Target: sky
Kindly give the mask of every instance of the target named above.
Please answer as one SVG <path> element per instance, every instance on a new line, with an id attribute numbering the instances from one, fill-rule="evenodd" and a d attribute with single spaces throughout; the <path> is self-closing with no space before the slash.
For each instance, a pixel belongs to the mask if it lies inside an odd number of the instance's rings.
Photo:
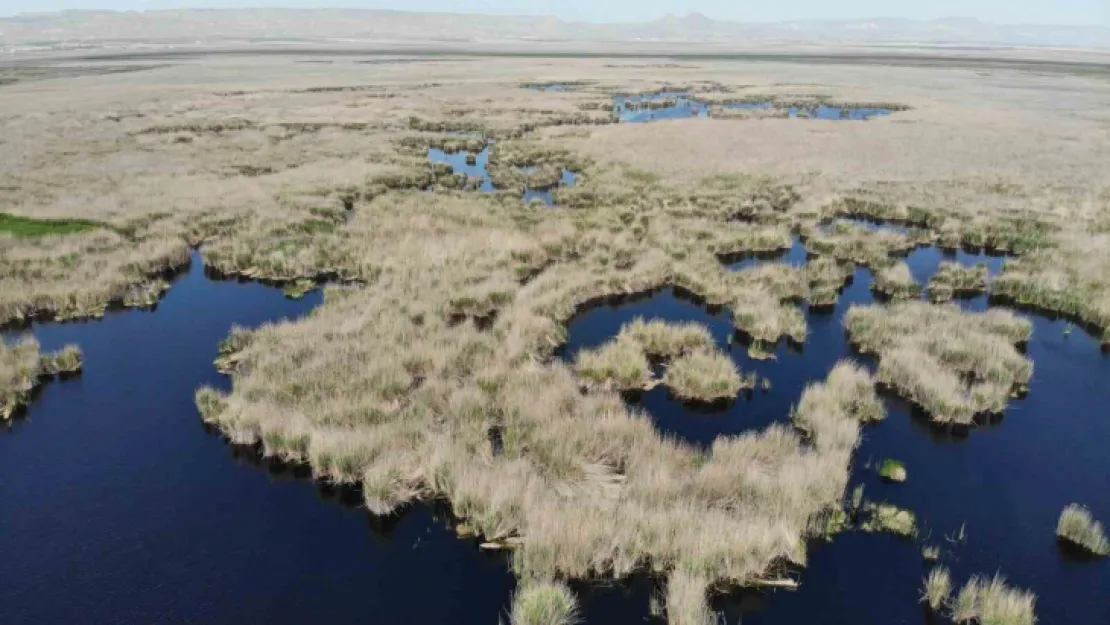
<path id="1" fill-rule="evenodd" d="M 144 10 L 186 8 L 290 7 L 303 8 L 363 8 L 480 13 L 554 15 L 564 19 L 602 22 L 625 21 L 650 21 L 669 13 L 680 14 L 700 12 L 715 19 L 741 21 L 771 21 L 805 19 L 849 19 L 879 17 L 896 17 L 923 19 L 956 16 L 978 18 L 989 22 L 1013 24 L 1020 23 L 1089 25 L 1110 26 L 1110 0 L 930 0 L 926 2 L 893 2 L 886 0 L 794 0 L 784 2 L 716 0 L 464 0 L 0 0 L 0 15 L 68 9 Z"/>

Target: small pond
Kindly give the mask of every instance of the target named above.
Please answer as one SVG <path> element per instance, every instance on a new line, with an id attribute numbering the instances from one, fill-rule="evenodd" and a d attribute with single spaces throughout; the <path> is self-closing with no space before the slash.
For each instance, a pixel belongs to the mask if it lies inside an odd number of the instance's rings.
<path id="1" fill-rule="evenodd" d="M 833 121 L 866 121 L 878 117 L 888 116 L 895 112 L 889 109 L 864 107 L 840 107 L 820 105 L 811 107 L 788 107 L 788 118 L 815 119 Z M 770 101 L 765 102 L 755 102 L 737 103 L 724 105 L 726 109 L 741 110 L 771 110 L 775 108 L 775 104 Z"/>
<path id="2" fill-rule="evenodd" d="M 670 119 L 707 118 L 710 114 L 709 107 L 693 99 L 690 92 L 662 92 L 662 93 L 639 95 L 623 95 L 614 97 L 614 106 L 621 122 L 630 123 L 645 123 Z"/>
<path id="3" fill-rule="evenodd" d="M 921 547 L 926 544 L 942 548 L 941 563 L 951 569 L 955 583 L 961 585 L 973 574 L 1003 572 L 1014 586 L 1036 592 L 1039 622 L 1057 624 L 1110 623 L 1110 561 L 1077 561 L 1060 549 L 1053 534 L 1060 511 L 1071 502 L 1084 503 L 1100 520 L 1110 519 L 1109 463 L 1105 450 L 1110 443 L 1110 420 L 1105 419 L 1105 406 L 1110 404 L 1110 362 L 1097 341 L 1081 331 L 1067 332 L 1068 323 L 1033 315 L 1034 335 L 1026 351 L 1037 367 L 1027 398 L 1014 401 L 1001 421 L 959 437 L 938 434 L 921 415 L 897 397 L 887 398 L 888 420 L 865 430 L 852 474 L 853 485 L 864 484 L 866 498 L 910 508 L 918 514 L 921 535 L 918 541 L 903 541 L 892 536 L 848 533 L 827 544 L 813 544 L 810 565 L 800 576 L 801 588 L 797 592 L 748 593 L 720 598 L 714 603 L 724 623 L 781 625 L 804 622 L 863 625 L 932 623 L 918 602 L 922 580 L 930 568 L 923 562 Z M 570 322 L 568 343 L 559 355 L 570 361 L 579 349 L 596 347 L 612 339 L 624 324 L 636 317 L 707 324 L 719 346 L 745 371 L 768 377 L 774 385 L 768 395 L 758 391 L 715 413 L 688 407 L 658 388 L 631 400 L 652 416 L 659 430 L 704 448 L 718 436 L 758 430 L 773 422 L 783 423 L 807 384 L 822 381 L 836 361 L 850 356 L 872 368 L 874 361 L 854 355 L 843 328 L 843 316 L 850 305 L 873 303 L 871 271 L 860 267 L 833 311 L 806 313 L 810 334 L 802 349 L 780 344 L 774 361 L 751 361 L 733 329 L 728 310 L 710 310 L 671 289 L 583 311 Z M 969 266 L 985 262 L 995 276 L 1005 259 L 962 251 L 951 253 L 927 246 L 905 258 L 916 278 L 925 283 L 943 259 Z M 800 267 L 805 261 L 805 248 L 797 244 L 779 255 L 728 259 L 733 270 L 747 270 L 762 262 L 785 262 Z M 885 484 L 877 474 L 877 465 L 886 457 L 906 462 L 910 480 L 902 485 Z M 613 623 L 636 623 L 646 593 L 630 591 L 628 615 Z M 957 302 L 969 310 L 986 310 L 987 296 Z M 966 529 L 966 542 L 955 540 L 961 526 Z"/>
<path id="4" fill-rule="evenodd" d="M 428 153 L 429 161 L 434 164 L 445 164 L 450 166 L 453 173 L 466 175 L 468 179 L 477 179 L 482 181 L 477 190 L 487 193 L 492 193 L 500 190 L 492 181 L 488 170 L 492 141 L 490 145 L 477 154 L 463 151 L 450 153 L 436 148 L 429 148 Z M 551 207 L 555 206 L 554 188 L 537 189 L 525 188 L 522 198 L 526 204 L 536 200 L 542 201 L 545 205 Z M 562 169 L 559 186 L 569 187 L 577 184 L 578 174 L 567 169 Z M 540 168 L 532 166 L 516 168 L 521 173 L 528 174 L 535 173 Z"/>

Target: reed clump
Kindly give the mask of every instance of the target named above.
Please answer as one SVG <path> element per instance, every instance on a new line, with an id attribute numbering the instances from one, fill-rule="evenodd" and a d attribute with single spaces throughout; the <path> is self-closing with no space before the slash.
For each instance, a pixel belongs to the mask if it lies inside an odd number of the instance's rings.
<path id="1" fill-rule="evenodd" d="M 932 569 L 924 581 L 921 598 L 921 602 L 926 604 L 933 613 L 940 613 L 946 609 L 951 602 L 952 583 L 950 574 L 947 568 L 943 566 L 938 566 Z"/>
<path id="2" fill-rule="evenodd" d="M 519 585 L 513 600 L 510 625 L 572 625 L 579 621 L 577 603 L 572 591 L 564 584 L 555 581 L 543 580 L 526 580 Z"/>
<path id="3" fill-rule="evenodd" d="M 720 352 L 699 349 L 683 355 L 670 363 L 662 381 L 679 399 L 686 401 L 713 402 L 735 398 L 742 389 L 755 389 L 756 381 L 755 375 L 742 376 L 732 359 Z"/>
<path id="4" fill-rule="evenodd" d="M 875 381 L 867 370 L 857 364 L 847 361 L 842 361 L 833 368 L 823 383 L 809 385 L 805 390 L 797 406 L 792 413 L 792 421 L 802 432 L 809 432 L 815 429 L 814 421 L 827 414 L 840 415 L 844 420 L 852 419 L 864 423 L 880 422 L 886 418 L 886 410 L 875 389 Z"/>
<path id="5" fill-rule="evenodd" d="M 915 280 L 908 265 L 904 261 L 876 270 L 872 289 L 891 300 L 906 300 L 919 298 L 923 289 Z"/>
<path id="6" fill-rule="evenodd" d="M 1077 504 L 1070 504 L 1063 511 L 1059 519 L 1056 534 L 1059 539 L 1086 551 L 1095 556 L 1110 556 L 1110 542 L 1107 538 L 1103 525 L 1094 518 L 1089 509 Z"/>
<path id="7" fill-rule="evenodd" d="M 878 380 L 921 406 L 937 424 L 970 426 L 977 415 L 1002 413 L 1007 406 L 1011 395 L 1024 389 L 1032 376 L 1033 363 L 1015 348 L 1029 339 L 1033 328 L 1028 321 L 1004 310 L 992 310 L 982 314 L 966 313 L 951 305 L 933 305 L 916 300 L 883 306 L 854 307 L 847 312 L 845 322 L 852 341 L 861 351 L 877 355 L 880 360 Z"/>
<path id="8" fill-rule="evenodd" d="M 956 297 L 968 297 L 984 293 L 989 289 L 989 268 L 984 264 L 978 264 L 969 268 L 957 263 L 947 261 L 942 263 L 929 282 L 928 293 L 930 300 L 936 303 L 946 302 Z"/>
<path id="9" fill-rule="evenodd" d="M 1005 578 L 997 574 L 989 580 L 981 575 L 973 576 L 960 590 L 952 604 L 951 613 L 952 619 L 957 623 L 972 623 L 980 625 L 1032 625 L 1036 623 L 1035 609 L 1036 596 L 1031 592 L 1013 588 L 1007 585 Z"/>
<path id="10" fill-rule="evenodd" d="M 847 261 L 877 269 L 885 268 L 893 263 L 893 256 L 911 251 L 918 246 L 930 243 L 932 239 L 925 231 L 913 231 L 906 233 L 892 231 L 881 228 L 874 230 L 858 224 L 847 222 L 834 222 L 834 223 L 807 231 L 805 242 L 808 251 L 814 254 L 830 256 L 839 260 Z"/>
<path id="11" fill-rule="evenodd" d="M 617 390 L 621 391 L 648 390 L 655 385 L 651 365 L 643 348 L 632 340 L 614 340 L 595 350 L 582 350 L 576 355 L 575 370 L 578 376 L 588 387 L 599 390 Z"/>
<path id="12" fill-rule="evenodd" d="M 0 420 L 8 420 L 26 405 L 37 387 L 53 376 L 74 374 L 80 372 L 83 366 L 82 354 L 78 347 L 70 345 L 53 354 L 42 354 L 38 342 L 32 338 L 26 338 L 13 345 L 9 345 L 4 341 L 0 341 Z"/>

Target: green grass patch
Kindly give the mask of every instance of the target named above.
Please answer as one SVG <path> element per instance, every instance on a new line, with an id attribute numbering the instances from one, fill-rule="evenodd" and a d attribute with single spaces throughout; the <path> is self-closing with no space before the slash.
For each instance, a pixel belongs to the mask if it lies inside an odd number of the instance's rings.
<path id="1" fill-rule="evenodd" d="M 80 219 L 49 219 L 41 220 L 4 213 L 0 213 L 0 233 L 6 233 L 18 237 L 35 237 L 74 234 L 108 227 L 107 225 L 96 221 Z"/>

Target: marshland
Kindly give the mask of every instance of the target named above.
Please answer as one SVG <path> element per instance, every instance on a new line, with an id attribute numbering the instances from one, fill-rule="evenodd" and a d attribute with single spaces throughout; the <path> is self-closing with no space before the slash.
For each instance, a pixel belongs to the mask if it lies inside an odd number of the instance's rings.
<path id="1" fill-rule="evenodd" d="M 1110 186 L 1109 85 L 1101 76 L 1007 65 L 894 67 L 877 59 L 807 62 L 699 55 L 677 64 L 615 62 L 609 57 L 439 55 L 386 63 L 372 56 L 304 53 L 137 58 L 99 61 L 96 73 L 0 85 L 0 322 L 5 323 L 0 395 L 13 414 L 0 437 L 5 532 L 0 533 L 0 621 L 337 622 L 497 623 L 831 623 L 1002 622 L 1093 623 L 1110 619 L 1105 533 L 1110 356 Z"/>

